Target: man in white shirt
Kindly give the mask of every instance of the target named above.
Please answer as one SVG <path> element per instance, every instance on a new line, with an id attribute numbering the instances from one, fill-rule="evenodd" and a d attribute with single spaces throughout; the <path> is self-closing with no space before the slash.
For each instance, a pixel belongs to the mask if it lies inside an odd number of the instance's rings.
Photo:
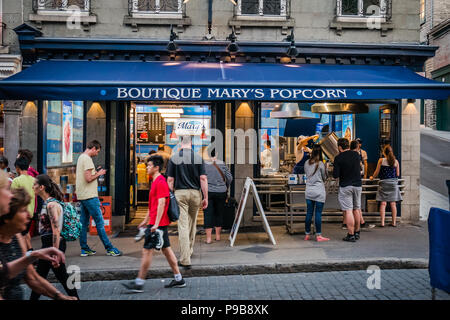
<path id="1" fill-rule="evenodd" d="M 268 140 L 264 142 L 264 148 L 265 148 L 261 153 L 261 162 L 262 168 L 267 169 L 273 168 L 272 167 L 272 153 L 271 144 L 270 140 Z"/>

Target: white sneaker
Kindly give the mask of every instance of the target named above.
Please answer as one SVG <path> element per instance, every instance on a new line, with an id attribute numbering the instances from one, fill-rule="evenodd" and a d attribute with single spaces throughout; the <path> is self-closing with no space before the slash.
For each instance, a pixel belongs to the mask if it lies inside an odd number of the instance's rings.
<path id="1" fill-rule="evenodd" d="M 164 243 L 163 234 L 164 234 L 162 230 L 158 229 L 157 228 L 155 232 L 157 239 L 155 247 L 156 250 L 160 250 L 163 247 Z"/>
<path id="2" fill-rule="evenodd" d="M 137 242 L 143 239 L 145 235 L 145 232 L 146 228 L 140 228 L 138 233 L 135 237 L 135 241 Z"/>

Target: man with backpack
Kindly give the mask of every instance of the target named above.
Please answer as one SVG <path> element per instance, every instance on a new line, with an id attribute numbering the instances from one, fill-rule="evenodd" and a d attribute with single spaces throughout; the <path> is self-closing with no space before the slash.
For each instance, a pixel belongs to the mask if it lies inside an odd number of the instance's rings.
<path id="1" fill-rule="evenodd" d="M 177 264 L 177 259 L 173 251 L 170 246 L 168 231 L 168 226 L 171 222 L 168 215 L 168 211 L 170 199 L 169 187 L 164 176 L 160 173 L 164 166 L 164 159 L 158 155 L 153 155 L 147 161 L 147 171 L 152 181 L 149 198 L 149 213 L 145 219 L 139 226 L 139 228 L 147 227 L 145 234 L 145 240 L 140 269 L 138 276 L 135 280 L 121 284 L 131 292 L 142 293 L 147 272 L 151 264 L 153 255 L 153 249 L 162 250 L 174 274 L 174 278 L 165 288 L 180 288 L 186 286 L 185 280 L 182 277 Z"/>
<path id="2" fill-rule="evenodd" d="M 92 158 L 98 155 L 101 149 L 101 144 L 96 140 L 89 142 L 85 151 L 78 158 L 76 169 L 76 195 L 81 204 L 81 220 L 82 228 L 80 237 L 81 255 L 82 257 L 94 255 L 96 252 L 89 247 L 87 243 L 87 233 L 89 225 L 89 219 L 91 215 L 94 221 L 95 221 L 97 232 L 106 250 L 106 254 L 109 256 L 119 256 L 123 254 L 120 251 L 112 245 L 107 236 L 104 227 L 104 222 L 99 200 L 98 195 L 98 185 L 97 178 L 106 174 L 106 170 L 102 169 L 97 172 L 94 165 Z"/>

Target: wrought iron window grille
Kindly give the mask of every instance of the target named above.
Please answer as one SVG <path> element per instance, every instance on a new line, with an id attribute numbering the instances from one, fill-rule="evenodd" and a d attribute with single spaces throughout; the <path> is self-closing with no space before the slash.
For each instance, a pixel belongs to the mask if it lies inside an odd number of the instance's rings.
<path id="1" fill-rule="evenodd" d="M 156 14 L 175 14 L 179 15 L 183 14 L 183 0 L 128 0 L 128 7 L 129 15 L 132 16 L 138 14 L 147 14 L 151 15 Z"/>
<path id="2" fill-rule="evenodd" d="M 362 18 L 380 17 L 386 19 L 386 21 L 391 19 L 392 13 L 392 0 L 336 0 L 336 13 L 337 17 Z"/>
<path id="3" fill-rule="evenodd" d="M 75 6 L 79 8 L 81 12 L 90 12 L 91 6 L 91 0 L 33 0 L 32 5 L 34 12 L 45 11 L 52 11 L 56 12 L 60 11 L 64 12 L 65 11 L 72 10 L 73 6 Z"/>
<path id="4" fill-rule="evenodd" d="M 287 17 L 289 10 L 289 0 L 237 0 L 236 13 L 237 16 L 260 17 Z"/>

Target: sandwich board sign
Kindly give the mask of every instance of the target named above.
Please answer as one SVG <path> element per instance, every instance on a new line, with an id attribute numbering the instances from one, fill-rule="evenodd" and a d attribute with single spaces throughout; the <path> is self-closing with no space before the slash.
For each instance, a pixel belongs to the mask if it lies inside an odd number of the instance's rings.
<path id="1" fill-rule="evenodd" d="M 236 238 L 239 226 L 241 222 L 245 207 L 245 205 L 247 202 L 250 191 L 251 190 L 259 212 L 262 218 L 263 226 L 269 237 L 273 245 L 276 245 L 276 242 L 274 238 L 269 225 L 262 206 L 257 190 L 256 186 L 251 178 L 247 177 L 242 192 L 237 211 L 233 225 L 231 230 L 229 239 L 230 241 L 230 246 L 233 246 Z"/>

